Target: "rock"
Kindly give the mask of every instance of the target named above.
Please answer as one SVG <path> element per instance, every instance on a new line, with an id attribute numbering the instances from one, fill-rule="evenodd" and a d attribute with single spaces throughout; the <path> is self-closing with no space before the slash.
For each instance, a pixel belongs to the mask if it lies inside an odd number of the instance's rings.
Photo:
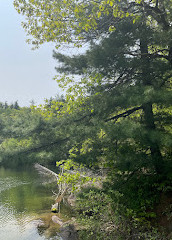
<path id="1" fill-rule="evenodd" d="M 75 196 L 71 194 L 67 199 L 68 204 L 73 207 L 75 206 L 75 202 L 76 200 Z"/>
<path id="2" fill-rule="evenodd" d="M 58 217 L 56 216 L 52 216 L 52 221 L 55 223 L 59 224 L 61 227 L 63 225 L 63 221 Z"/>
<path id="3" fill-rule="evenodd" d="M 60 229 L 60 234 L 59 234 L 62 238 L 64 240 L 78 240 L 78 234 L 74 226 L 75 225 L 70 224 L 66 226 L 62 226 Z"/>

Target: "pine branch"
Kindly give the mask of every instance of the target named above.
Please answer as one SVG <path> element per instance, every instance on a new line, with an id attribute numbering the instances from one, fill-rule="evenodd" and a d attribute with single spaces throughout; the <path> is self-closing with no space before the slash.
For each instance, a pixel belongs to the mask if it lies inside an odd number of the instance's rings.
<path id="1" fill-rule="evenodd" d="M 64 142 L 70 139 L 68 138 L 64 138 L 66 139 L 61 139 L 57 141 L 53 142 L 43 145 L 39 146 L 29 149 L 26 150 L 13 152 L 12 155 L 24 154 L 28 154 L 34 152 L 36 152 L 43 149 L 46 149 L 53 146 L 58 145 L 59 145 Z M 8 156 L 11 156 L 11 154 L 8 154 Z"/>
<path id="2" fill-rule="evenodd" d="M 159 50 L 153 53 L 145 53 L 143 54 L 135 52 L 127 52 L 123 53 L 126 54 L 136 57 L 141 57 L 139 56 L 143 57 L 141 56 L 148 57 L 154 59 L 159 58 L 163 58 L 170 61 L 170 50 L 166 49 L 161 49 L 163 50 Z M 169 53 L 168 55 L 162 54 L 164 51 L 168 51 Z"/>
<path id="3" fill-rule="evenodd" d="M 113 117 L 106 119 L 105 122 L 111 121 L 112 120 L 116 120 L 121 117 L 126 117 L 138 110 L 142 109 L 143 108 L 141 105 L 140 107 L 136 107 L 127 111 Z"/>
<path id="4" fill-rule="evenodd" d="M 52 147 L 52 146 L 61 144 L 61 143 L 66 141 L 70 138 L 64 138 L 66 139 L 61 139 L 57 141 L 53 142 L 40 146 L 38 146 L 34 148 L 29 149 L 25 151 L 21 152 L 22 153 L 36 152 L 36 151 L 47 148 Z"/>

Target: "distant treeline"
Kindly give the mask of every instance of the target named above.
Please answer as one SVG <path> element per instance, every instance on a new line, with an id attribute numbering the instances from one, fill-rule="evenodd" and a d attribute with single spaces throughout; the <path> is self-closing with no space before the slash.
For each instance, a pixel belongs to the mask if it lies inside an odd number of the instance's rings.
<path id="1" fill-rule="evenodd" d="M 8 104 L 8 103 L 6 100 L 5 103 L 1 102 L 0 103 L 0 109 L 15 109 L 19 110 L 20 108 L 19 103 L 18 105 L 18 101 L 13 102 L 15 103 Z"/>

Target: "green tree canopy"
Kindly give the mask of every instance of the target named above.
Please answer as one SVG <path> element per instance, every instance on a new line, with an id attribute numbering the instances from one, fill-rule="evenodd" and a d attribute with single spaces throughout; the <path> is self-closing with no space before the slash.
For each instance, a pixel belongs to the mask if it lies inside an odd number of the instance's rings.
<path id="1" fill-rule="evenodd" d="M 66 74 L 75 74 L 81 76 L 76 80 L 64 75 L 58 78 L 59 86 L 67 90 L 65 101 L 52 101 L 43 107 L 37 108 L 37 111 L 49 121 L 53 120 L 55 126 L 53 139 L 57 138 L 65 139 L 62 149 L 66 151 L 61 160 L 77 162 L 95 170 L 106 171 L 106 180 L 103 186 L 103 193 L 109 198 L 113 210 L 123 205 L 123 215 L 142 218 L 152 216 L 147 209 L 153 209 L 154 205 L 162 191 L 168 192 L 170 188 L 172 179 L 172 170 L 171 155 L 172 151 L 171 106 L 172 96 L 171 92 L 172 70 L 172 32 L 171 28 L 172 16 L 172 4 L 166 0 L 151 0 L 73 1 L 14 0 L 14 4 L 17 10 L 26 16 L 26 21 L 23 25 L 29 35 L 34 37 L 33 43 L 37 46 L 46 42 L 55 42 L 58 47 L 65 43 L 72 43 L 79 46 L 86 42 L 90 42 L 87 51 L 81 55 L 67 56 L 54 51 L 54 57 L 61 63 L 57 67 L 58 72 Z M 37 136 L 40 143 L 42 138 Z M 47 131 L 47 136 L 51 137 Z"/>
<path id="2" fill-rule="evenodd" d="M 169 31 L 171 22 L 171 5 L 168 0 L 137 0 L 129 1 L 131 0 L 93 1 L 82 1 L 72 0 L 68 1 L 64 0 L 60 1 L 52 0 L 44 1 L 46 0 L 15 0 L 14 5 L 19 13 L 25 15 L 26 20 L 23 24 L 23 26 L 29 35 L 32 35 L 34 39 L 31 43 L 38 45 L 42 44 L 45 42 L 55 42 L 58 47 L 62 43 L 72 43 L 79 46 L 83 42 L 95 39 L 101 39 L 104 33 L 115 30 L 116 27 L 123 18 L 131 17 L 134 24 L 143 15 L 146 19 L 146 24 L 151 25 L 155 28 L 161 27 L 162 28 Z"/>

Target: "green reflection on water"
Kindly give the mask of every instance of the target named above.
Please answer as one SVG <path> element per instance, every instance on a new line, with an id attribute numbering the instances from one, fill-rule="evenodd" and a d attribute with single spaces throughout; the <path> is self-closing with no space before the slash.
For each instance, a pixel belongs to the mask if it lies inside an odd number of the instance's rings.
<path id="1" fill-rule="evenodd" d="M 52 197 L 52 186 L 48 185 L 43 185 L 41 181 L 42 180 L 40 176 L 38 176 L 37 172 L 32 169 L 23 170 L 6 169 L 2 167 L 0 169 L 0 239 L 9 240 L 37 240 L 48 239 L 44 236 L 39 234 L 37 227 L 38 224 L 36 218 L 42 213 L 46 211 L 51 208 L 51 204 L 55 201 Z"/>

